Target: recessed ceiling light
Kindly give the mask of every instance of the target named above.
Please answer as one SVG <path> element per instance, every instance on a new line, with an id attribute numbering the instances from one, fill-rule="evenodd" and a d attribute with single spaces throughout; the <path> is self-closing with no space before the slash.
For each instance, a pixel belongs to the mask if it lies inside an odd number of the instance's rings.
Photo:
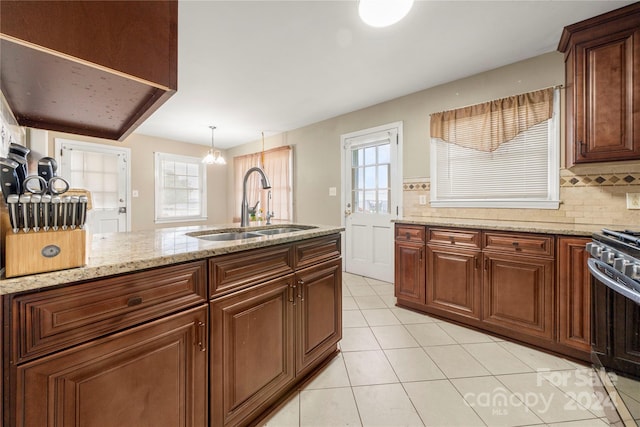
<path id="1" fill-rule="evenodd" d="M 407 15 L 415 0 L 359 0 L 359 14 L 361 19 L 367 24 L 374 27 L 384 27 L 389 26 L 399 21 Z"/>

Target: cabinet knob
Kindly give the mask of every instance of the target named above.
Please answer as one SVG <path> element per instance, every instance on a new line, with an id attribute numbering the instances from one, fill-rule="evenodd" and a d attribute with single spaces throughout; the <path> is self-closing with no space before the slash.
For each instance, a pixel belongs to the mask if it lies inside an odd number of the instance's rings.
<path id="1" fill-rule="evenodd" d="M 128 299 L 127 304 L 128 307 L 130 307 L 138 305 L 142 303 L 143 302 L 143 298 L 139 296 L 135 296 Z"/>

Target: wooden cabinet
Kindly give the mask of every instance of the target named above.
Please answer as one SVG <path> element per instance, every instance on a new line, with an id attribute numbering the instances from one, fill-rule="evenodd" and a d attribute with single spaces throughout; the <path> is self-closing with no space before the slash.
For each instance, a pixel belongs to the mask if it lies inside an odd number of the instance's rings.
<path id="1" fill-rule="evenodd" d="M 557 262 L 558 276 L 557 286 L 558 298 L 558 342 L 562 344 L 584 352 L 589 352 L 591 345 L 591 276 L 586 266 L 589 255 L 585 248 L 586 244 L 592 239 L 577 237 L 559 237 L 558 242 L 558 258 Z"/>
<path id="2" fill-rule="evenodd" d="M 205 426 L 207 422 L 207 400 L 206 305 L 153 322 L 20 365 L 15 369 L 15 420 L 10 425 L 22 427 L 54 425 L 59 426 L 99 426 L 103 427 L 136 426 Z"/>
<path id="3" fill-rule="evenodd" d="M 479 320 L 481 316 L 481 270 L 480 263 L 482 255 L 480 249 L 480 232 L 475 230 L 433 228 L 429 228 L 427 246 L 427 277 L 426 306 L 433 308 Z"/>
<path id="4" fill-rule="evenodd" d="M 296 294 L 296 376 L 303 375 L 320 360 L 323 355 L 335 348 L 336 344 L 342 337 L 342 267 L 341 260 L 337 259 L 298 271 L 295 276 Z"/>
<path id="5" fill-rule="evenodd" d="M 557 50 L 565 53 L 566 89 L 566 116 L 567 166 L 571 168 L 574 164 L 603 161 L 640 159 L 640 53 L 640 3 L 635 3 L 626 7 L 565 27 Z"/>
<path id="6" fill-rule="evenodd" d="M 589 238 L 543 234 L 430 226 L 397 223 L 395 239 L 396 270 L 395 289 L 398 305 L 435 315 L 579 359 L 589 361 L 591 346 L 591 316 L 590 275 L 586 267 L 587 254 L 585 248 Z M 607 337 L 603 329 L 595 339 L 605 347 Z"/>
<path id="7" fill-rule="evenodd" d="M 6 400 L 4 425 L 21 427 L 46 425 L 67 426 L 83 425 L 110 426 L 130 425 L 151 426 L 161 425 L 204 426 L 207 422 L 208 394 L 206 261 L 196 261 L 20 295 L 4 295 L 3 300 L 7 336 L 3 343 L 7 372 L 3 388 L 10 398 Z"/>
<path id="8" fill-rule="evenodd" d="M 174 0 L 162 0 L 150 2 L 108 1 L 4 1 L 0 3 L 0 78 L 3 94 L 20 125 L 118 140 L 123 140 L 177 90 L 177 44 L 178 2 Z"/>
<path id="9" fill-rule="evenodd" d="M 213 301 L 210 306 L 211 324 L 211 426 L 236 425 L 246 424 L 267 408 L 277 394 L 294 380 L 295 374 L 294 349 L 294 278 L 292 274 L 287 277 L 275 280 L 221 297 Z"/>
<path id="10" fill-rule="evenodd" d="M 424 304 L 425 300 L 425 281 L 426 263 L 425 226 L 417 226 L 401 225 L 397 224 L 395 228 L 395 270 L 394 274 L 395 292 L 396 297 L 400 303 L 407 302 L 411 303 Z"/>
<path id="11" fill-rule="evenodd" d="M 483 322 L 498 328 L 506 335 L 517 337 L 522 336 L 532 336 L 551 340 L 554 336 L 553 293 L 553 283 L 554 261 L 550 259 L 543 259 L 536 257 L 515 256 L 510 254 L 502 253 L 484 252 L 485 271 L 483 285 L 484 296 L 483 309 Z"/>
<path id="12" fill-rule="evenodd" d="M 340 236 L 336 235 L 270 248 L 270 254 L 280 253 L 279 248 L 288 248 L 295 254 L 294 272 L 273 280 L 261 263 L 251 263 L 242 269 L 243 280 L 254 284 L 222 295 L 214 294 L 210 304 L 211 328 L 211 426 L 237 426 L 250 424 L 276 403 L 284 394 L 336 351 L 336 346 L 342 335 L 342 272 L 340 254 Z M 238 253 L 223 258 L 223 265 L 233 265 L 234 258 L 247 260 L 247 253 Z"/>

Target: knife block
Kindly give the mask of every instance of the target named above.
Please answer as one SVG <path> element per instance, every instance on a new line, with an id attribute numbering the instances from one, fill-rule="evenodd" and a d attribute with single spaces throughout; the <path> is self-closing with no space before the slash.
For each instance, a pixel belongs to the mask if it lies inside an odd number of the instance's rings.
<path id="1" fill-rule="evenodd" d="M 84 229 L 29 232 L 12 233 L 7 213 L 5 209 L 0 215 L 0 227 L 5 235 L 4 243 L 5 267 L 5 274 L 7 278 L 79 267 L 86 265 L 86 233 Z"/>

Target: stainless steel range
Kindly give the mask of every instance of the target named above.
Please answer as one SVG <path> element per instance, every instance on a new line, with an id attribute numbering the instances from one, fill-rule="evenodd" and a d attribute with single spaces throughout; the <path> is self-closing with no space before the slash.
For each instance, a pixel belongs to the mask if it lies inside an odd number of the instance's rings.
<path id="1" fill-rule="evenodd" d="M 640 425 L 640 232 L 604 230 L 599 233 L 594 233 L 591 242 L 586 245 L 591 257 L 588 261 L 588 267 L 592 275 L 592 346 L 591 357 L 610 396 L 616 407 L 621 420 L 627 425 Z"/>

